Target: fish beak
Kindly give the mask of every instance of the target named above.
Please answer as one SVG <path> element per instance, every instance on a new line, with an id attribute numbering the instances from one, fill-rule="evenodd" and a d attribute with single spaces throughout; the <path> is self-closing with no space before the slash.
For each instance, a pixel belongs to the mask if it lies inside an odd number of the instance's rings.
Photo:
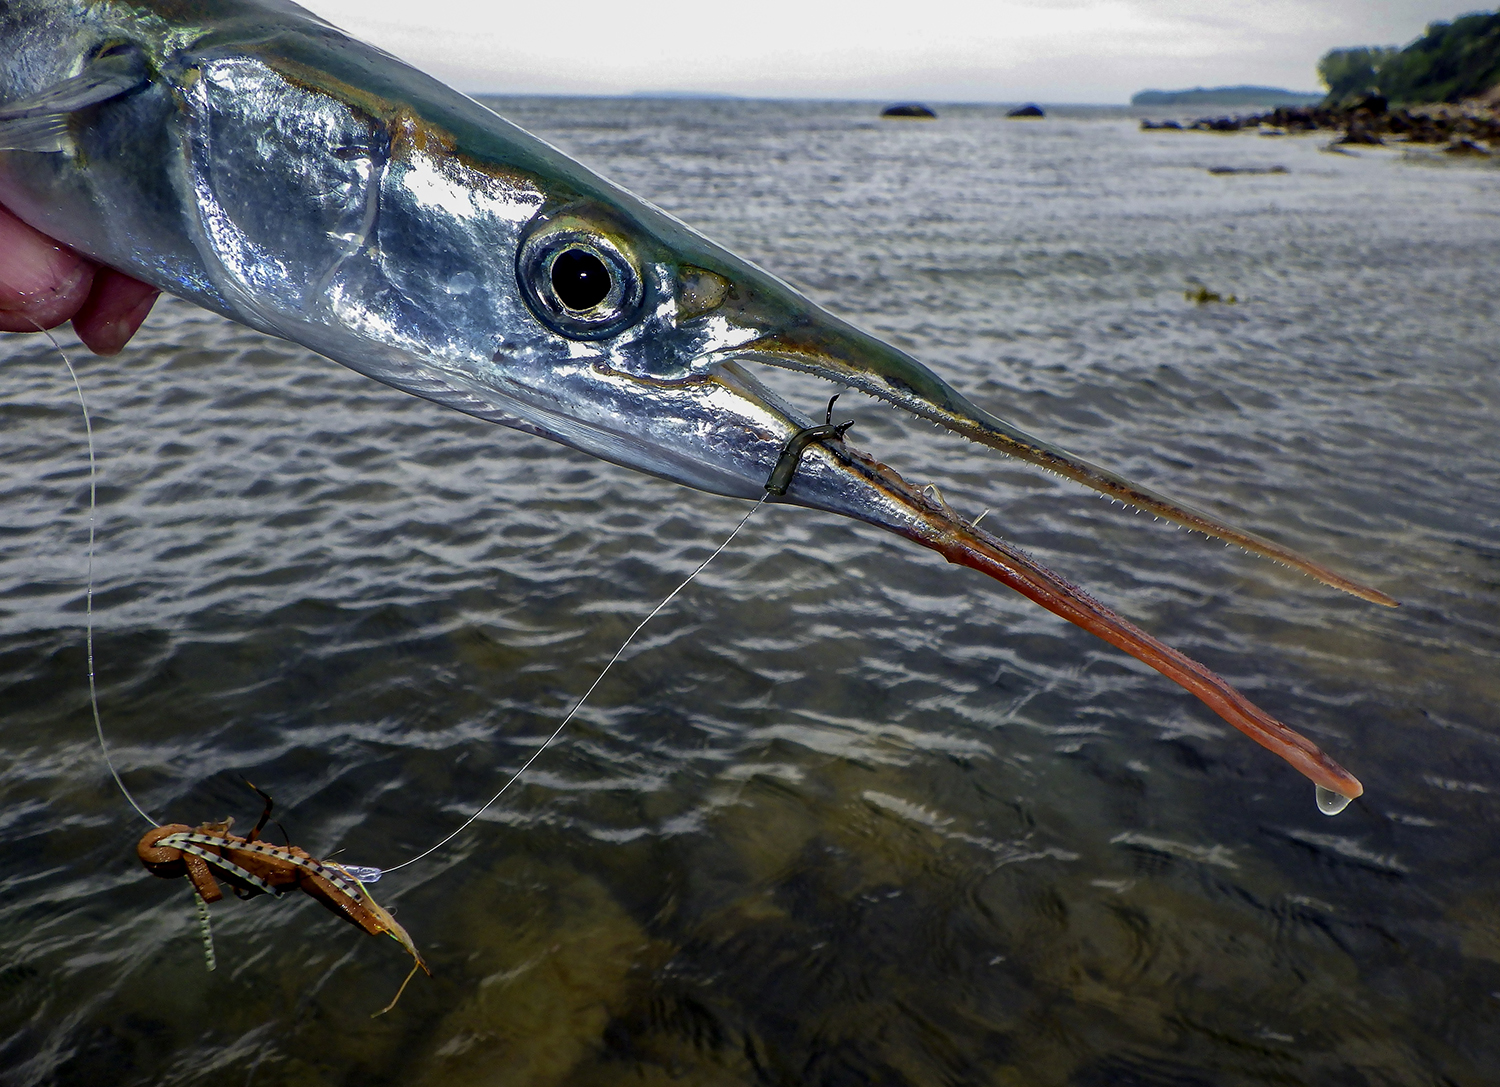
<path id="1" fill-rule="evenodd" d="M 934 550 L 953 563 L 967 566 L 995 578 L 1043 607 L 1127 652 L 1194 694 L 1230 724 L 1282 758 L 1321 788 L 1350 799 L 1362 795 L 1362 784 L 1312 742 L 1259 708 L 1213 671 L 1154 638 L 1054 572 L 953 512 L 942 500 L 912 486 L 886 466 L 852 448 L 840 438 L 829 437 L 808 445 L 791 479 L 786 501 L 850 516 L 886 528 Z"/>
<path id="2" fill-rule="evenodd" d="M 1221 677 L 1137 627 L 1059 575 L 952 511 L 944 502 L 907 483 L 890 468 L 855 450 L 828 427 L 811 443 L 807 423 L 757 383 L 746 364 L 765 364 L 807 373 L 871 394 L 975 441 L 1057 473 L 1138 508 L 1292 566 L 1328 584 L 1372 602 L 1394 607 L 1397 601 L 1271 541 L 1233 527 L 1028 434 L 980 409 L 915 359 L 822 310 L 787 285 L 756 268 L 724 263 L 709 278 L 715 286 L 700 319 L 743 331 L 733 342 L 700 355 L 684 367 L 718 395 L 709 426 L 696 431 L 694 447 L 737 451 L 724 466 L 739 485 L 710 487 L 723 493 L 747 493 L 754 477 L 766 481 L 754 489 L 778 492 L 786 484 L 783 501 L 853 517 L 894 532 L 1006 584 L 1034 602 L 1125 651 L 1193 693 L 1229 723 L 1292 765 L 1322 789 L 1349 800 L 1363 793 L 1360 782 L 1313 743 L 1250 702 Z M 806 446 L 790 474 L 786 461 L 798 444 Z M 705 431 L 735 432 L 741 437 L 705 439 Z M 1322 801 L 1321 809 L 1337 811 L 1347 800 Z M 702 251 L 701 267 L 719 254 Z"/>
<path id="3" fill-rule="evenodd" d="M 1273 541 L 1225 523 L 1207 513 L 1153 491 L 1059 447 L 1032 436 L 977 407 L 914 358 L 824 312 L 814 311 L 815 315 L 778 323 L 780 330 L 739 347 L 737 358 L 814 374 L 873 395 L 972 440 L 1064 476 L 1119 501 L 1300 570 L 1326 584 L 1376 604 L 1395 608 L 1397 601 L 1381 591 L 1362 584 Z"/>
<path id="4" fill-rule="evenodd" d="M 1362 784 L 1308 740 L 1261 710 L 1212 671 L 1157 640 L 1062 578 L 914 487 L 886 466 L 851 448 L 835 426 L 814 427 L 756 380 L 750 364 L 771 365 L 823 377 L 843 387 L 854 387 L 990 447 L 1053 471 L 1129 504 L 1301 569 L 1317 579 L 1373 602 L 1394 606 L 1394 600 L 1284 548 L 1147 489 L 1023 432 L 978 408 L 915 359 L 831 315 L 776 278 L 726 253 L 663 216 L 655 224 L 666 241 L 652 261 L 659 282 L 677 284 L 660 314 L 669 333 L 656 340 L 635 339 L 572 366 L 581 384 L 567 400 L 572 419 L 565 425 L 536 416 L 537 431 L 604 458 L 711 492 L 744 497 L 760 496 L 848 516 L 885 528 L 992 577 L 1147 664 L 1190 691 L 1231 724 L 1284 759 L 1326 791 L 1346 799 L 1362 795 Z M 548 384 L 557 389 L 565 371 L 549 363 Z M 1334 812 L 1344 802 L 1319 795 L 1321 809 Z"/>

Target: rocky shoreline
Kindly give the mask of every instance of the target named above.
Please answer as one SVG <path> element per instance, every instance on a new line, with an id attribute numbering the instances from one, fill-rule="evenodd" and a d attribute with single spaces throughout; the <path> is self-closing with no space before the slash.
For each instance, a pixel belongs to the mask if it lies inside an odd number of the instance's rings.
<path id="1" fill-rule="evenodd" d="M 1254 129 L 1267 136 L 1322 131 L 1338 132 L 1335 144 L 1382 145 L 1388 143 L 1443 144 L 1449 152 L 1483 155 L 1500 154 L 1500 116 L 1493 107 L 1481 104 L 1446 105 L 1442 104 L 1390 109 L 1384 99 L 1374 95 L 1347 107 L 1283 106 L 1266 112 L 1232 117 L 1204 118 L 1189 122 L 1141 120 L 1142 130 L 1234 132 Z"/>

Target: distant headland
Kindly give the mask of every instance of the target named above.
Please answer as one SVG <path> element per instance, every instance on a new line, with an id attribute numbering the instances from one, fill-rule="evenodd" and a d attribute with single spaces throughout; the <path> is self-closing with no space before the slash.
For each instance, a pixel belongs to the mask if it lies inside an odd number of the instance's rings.
<path id="1" fill-rule="evenodd" d="M 1317 74 L 1328 90 L 1326 94 L 1304 93 L 1262 86 L 1232 86 L 1174 91 L 1145 90 L 1131 97 L 1132 107 L 1196 107 L 1201 106 L 1266 108 L 1320 106 L 1330 109 L 1355 109 L 1375 98 L 1392 107 L 1416 107 L 1440 103 L 1483 109 L 1500 108 L 1500 11 L 1480 12 L 1428 24 L 1423 34 L 1405 46 L 1365 46 L 1330 49 L 1318 62 Z"/>
<path id="2" fill-rule="evenodd" d="M 1294 91 L 1266 86 L 1238 85 L 1209 88 L 1200 87 L 1178 91 L 1145 90 L 1132 95 L 1130 105 L 1151 107 L 1166 106 L 1247 106 L 1263 107 L 1312 105 L 1323 102 L 1324 93 Z"/>

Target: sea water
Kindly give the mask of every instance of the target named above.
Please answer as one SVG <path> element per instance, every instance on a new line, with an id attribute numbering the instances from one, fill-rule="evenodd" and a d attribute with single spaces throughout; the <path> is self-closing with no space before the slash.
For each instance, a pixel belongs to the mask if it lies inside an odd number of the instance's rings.
<path id="1" fill-rule="evenodd" d="M 1016 424 L 1392 592 L 1401 609 L 1375 608 L 1265 561 L 1169 527 L 859 397 L 840 400 L 854 442 L 1018 545 L 1226 678 L 1351 768 L 1368 791 L 1333 820 L 1320 814 L 1305 780 L 1157 674 L 993 583 L 884 533 L 831 516 L 767 506 L 629 650 L 552 751 L 451 849 L 373 885 L 434 968 L 376 1021 L 410 965 L 395 943 L 367 938 L 302 896 L 213 905 L 218 971 L 207 973 L 188 885 L 150 877 L 132 855 L 143 824 L 113 790 L 91 734 L 83 646 L 86 455 L 73 391 L 53 350 L 36 336 L 0 339 L 0 1083 L 11 1084 L 1367 1084 L 1491 1083 L 1500 1064 L 1500 374 L 1496 333 L 1500 170 L 1384 149 L 1325 154 L 1326 138 L 1143 132 L 1121 111 L 1056 110 L 1044 121 L 1006 121 L 1000 108 L 939 106 L 936 122 L 880 122 L 873 104 L 508 98 L 498 110 L 928 363 L 978 404 Z M 94 414 L 101 469 L 96 609 L 102 716 L 125 780 L 160 821 L 255 820 L 265 788 L 290 839 L 318 856 L 389 869 L 461 823 L 544 739 L 636 623 L 724 538 L 746 507 L 644 477 L 394 392 L 299 349 L 168 299 L 115 359 L 76 357 Z M 833 389 L 773 373 L 776 388 L 815 416 Z M 1225 165 L 1287 172 L 1213 175 Z"/>

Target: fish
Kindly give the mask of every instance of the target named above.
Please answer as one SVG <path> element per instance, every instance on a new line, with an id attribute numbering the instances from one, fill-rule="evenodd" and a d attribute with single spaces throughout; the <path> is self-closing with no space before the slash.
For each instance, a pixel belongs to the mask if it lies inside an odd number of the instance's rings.
<path id="1" fill-rule="evenodd" d="M 1078 482 L 1118 501 L 1290 566 L 1374 604 L 1395 606 L 1390 595 L 1024 432 L 978 406 L 917 359 L 828 312 L 790 286 L 453 89 L 286 0 L 0 0 L 0 201 L 27 223 L 94 260 L 267 334 L 292 341 L 390 386 L 481 419 L 550 439 L 593 457 L 712 494 L 793 504 L 874 524 L 990 576 L 1156 669 L 1314 782 L 1325 811 L 1362 794 L 1363 785 L 1318 746 L 1256 706 L 1210 669 L 1178 652 L 849 442 L 830 418 L 822 429 L 760 381 L 758 367 L 783 367 L 864 392 L 983 445 Z"/>

